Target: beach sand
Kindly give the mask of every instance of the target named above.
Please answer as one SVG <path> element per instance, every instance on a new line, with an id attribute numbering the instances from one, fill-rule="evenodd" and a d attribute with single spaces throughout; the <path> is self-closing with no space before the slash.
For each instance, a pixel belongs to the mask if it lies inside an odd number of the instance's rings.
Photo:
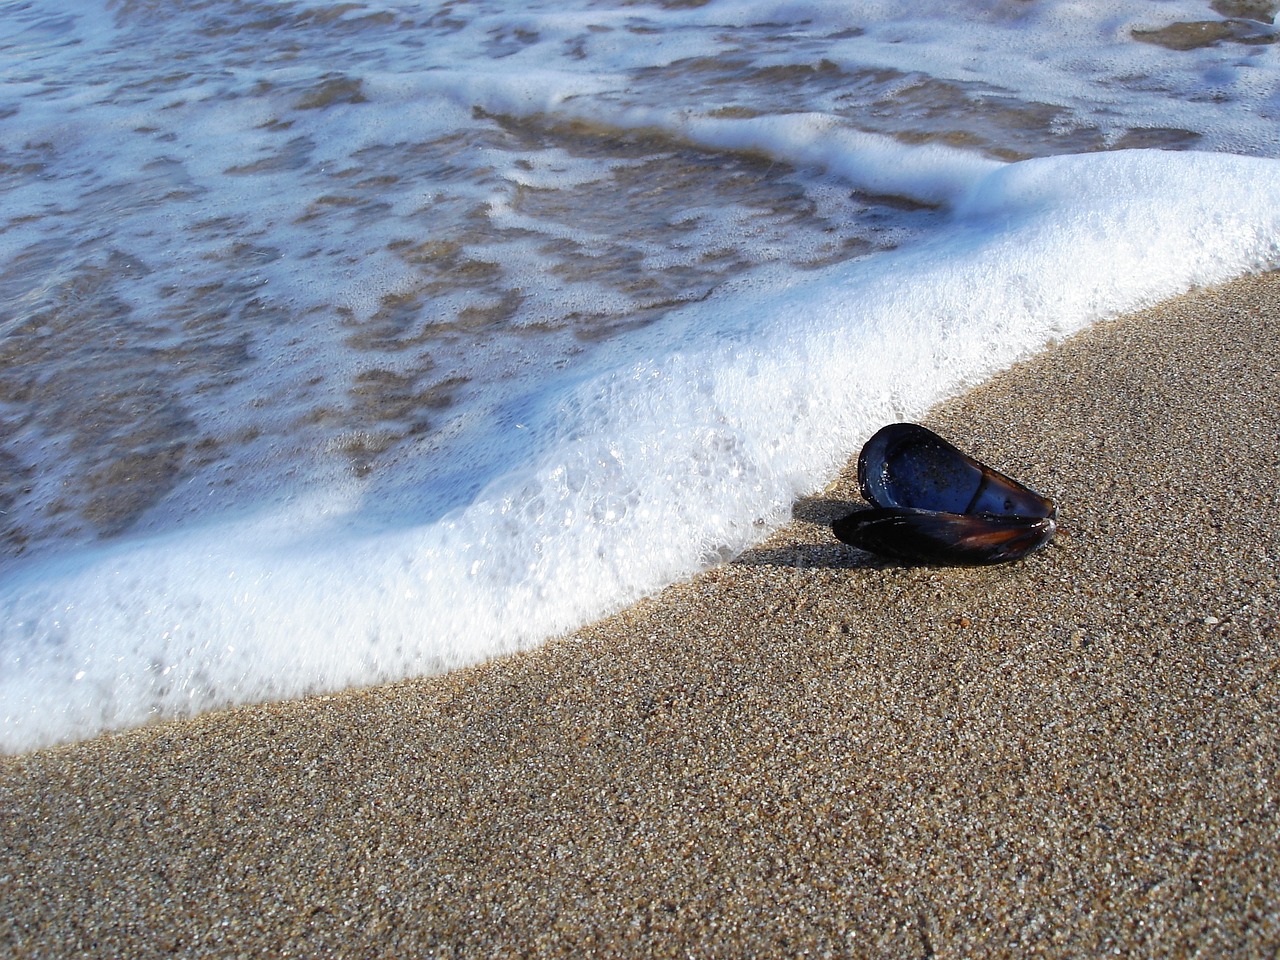
<path id="1" fill-rule="evenodd" d="M 974 454 L 1059 500 L 1062 532 L 1049 548 L 1020 563 L 992 568 L 909 568 L 876 561 L 836 542 L 825 525 L 859 499 L 853 472 L 795 507 L 796 521 L 755 550 L 563 640 L 444 677 L 216 714 L 0 761 L 0 953 L 19 956 L 469 956 L 916 957 L 1273 956 L 1280 947 L 1280 386 L 1280 275 L 1265 275 L 1182 297 L 1143 314 L 1100 325 L 931 412 L 924 421 Z"/>

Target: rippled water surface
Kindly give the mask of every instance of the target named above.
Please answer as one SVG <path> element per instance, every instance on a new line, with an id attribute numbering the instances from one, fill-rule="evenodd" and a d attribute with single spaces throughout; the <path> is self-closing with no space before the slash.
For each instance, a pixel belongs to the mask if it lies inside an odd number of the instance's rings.
<path id="1" fill-rule="evenodd" d="M 817 307 L 779 316 L 752 303 L 787 290 L 875 287 L 844 270 L 878 271 L 894 255 L 904 304 L 916 298 L 921 271 L 996 235 L 999 217 L 960 224 L 987 175 L 1021 161 L 1141 148 L 1276 157 L 1280 90 L 1273 1 L 1074 4 L 1052 0 L 914 4 L 732 0 L 701 2 L 314 2 L 5 0 L 0 8 L 0 577 L 12 577 L 10 616 L 24 625 L 2 650 L 19 671 L 32 669 L 31 645 L 83 587 L 36 603 L 27 584 L 97 563 L 95 551 L 168 540 L 181 551 L 186 532 L 259 521 L 284 540 L 322 519 L 364 537 L 448 523 L 510 473 L 597 429 L 560 423 L 578 386 L 632 362 L 658 363 L 702 342 L 800 344 Z M 557 513 L 550 508 L 511 541 L 482 523 L 467 541 L 531 558 L 520 568 L 556 581 L 539 526 Z M 704 530 L 684 560 L 658 563 L 649 585 L 742 545 Z M 938 344 L 962 341 L 968 318 L 945 309 L 932 336 L 937 370 L 970 368 Z M 119 608 L 150 610 L 175 588 L 132 581 Z M 607 388 L 590 413 L 611 424 L 646 401 L 612 412 Z M 714 384 L 675 390 L 716 398 L 725 381 L 704 365 Z M 857 323 L 826 350 L 860 351 Z M 151 629 L 122 613 L 120 644 Z M 876 409 L 895 388 L 868 386 L 861 403 Z M 733 524 L 751 525 L 778 504 L 748 507 Z M 795 386 L 797 410 L 820 403 Z M 482 601 L 501 606 L 514 583 Z M 463 563 L 443 546 L 436 565 Z M 426 632 L 409 643 L 435 650 Z"/>
<path id="2" fill-rule="evenodd" d="M 589 350 L 766 263 L 815 268 L 892 247 L 930 229 L 930 206 L 907 196 L 873 196 L 780 157 L 700 148 L 666 120 L 637 121 L 627 111 L 661 110 L 728 119 L 822 111 L 841 125 L 914 144 L 939 142 L 1005 160 L 1129 146 L 1196 147 L 1273 154 L 1274 71 L 1254 85 L 1244 75 L 1275 41 L 1271 4 L 1216 3 L 1197 20 L 1080 23 L 1069 6 L 1016 2 L 973 6 L 962 27 L 929 12 L 898 18 L 877 5 L 815 5 L 807 16 L 773 4 L 461 4 L 110 3 L 100 8 L 33 2 L 4 4 L 5 138 L 0 160 L 5 217 L 0 395 L 5 414 L 0 500 L 11 555 L 177 522 L 182 516 L 256 501 L 296 474 L 372 482 L 382 465 L 429 454 L 508 390 L 525 388 Z M 1055 25 L 1081 31 L 1081 45 L 1059 44 Z"/>

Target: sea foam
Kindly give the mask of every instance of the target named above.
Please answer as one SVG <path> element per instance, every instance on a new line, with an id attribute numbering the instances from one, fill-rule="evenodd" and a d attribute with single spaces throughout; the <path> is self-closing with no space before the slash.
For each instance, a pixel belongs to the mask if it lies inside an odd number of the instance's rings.
<path id="1" fill-rule="evenodd" d="M 100 0 L 33 0 L 1 7 L 0 304 L 0 535 L 16 549 L 0 559 L 0 749 L 18 750 L 199 710 L 449 669 L 540 642 L 743 550 L 786 519 L 795 496 L 819 488 L 882 422 L 906 417 L 1090 322 L 1277 262 L 1277 162 L 1207 152 L 1276 156 L 1274 26 L 1236 14 L 1227 39 L 1187 50 L 1160 32 L 1211 16 L 1202 0 L 1081 2 L 726 0 L 704 5 L 478 0 L 467 4 L 117 3 Z M 1094 152 L 1135 144 L 1201 149 L 1202 153 Z"/>
<path id="2" fill-rule="evenodd" d="M 935 178 L 936 152 L 921 161 L 919 183 L 899 185 L 948 200 L 948 223 L 920 244 L 820 270 L 755 273 L 597 353 L 570 375 L 488 424 L 487 454 L 503 468 L 467 503 L 438 514 L 414 506 L 422 484 L 411 466 L 371 504 L 357 487 L 327 486 L 297 491 L 284 502 L 149 538 L 127 540 L 26 566 L 0 587 L 0 747 L 12 751 L 225 705 L 336 689 L 454 667 L 538 643 L 746 548 L 784 520 L 795 497 L 818 487 L 883 422 L 917 416 L 933 403 L 1093 321 L 1280 262 L 1280 168 L 1276 161 L 1210 154 L 1127 151 L 999 164 L 969 163 L 967 176 Z M 892 143 L 879 152 L 860 139 L 856 158 L 822 146 L 829 169 L 862 183 L 909 176 Z M 801 136 L 740 127 L 734 146 L 813 158 L 812 126 Z M 723 128 L 695 130 L 689 136 L 723 137 Z"/>

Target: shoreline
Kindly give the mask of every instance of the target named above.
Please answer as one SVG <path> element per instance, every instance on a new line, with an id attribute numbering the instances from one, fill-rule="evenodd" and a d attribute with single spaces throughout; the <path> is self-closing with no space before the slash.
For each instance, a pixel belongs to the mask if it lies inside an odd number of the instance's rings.
<path id="1" fill-rule="evenodd" d="M 1130 317 L 1103 322 L 936 408 L 922 420 L 968 452 L 1058 501 L 1061 531 L 1050 547 L 1014 565 L 985 568 L 908 568 L 872 559 L 836 542 L 826 524 L 860 500 L 852 465 L 826 490 L 796 504 L 794 521 L 758 548 L 563 639 L 440 677 L 169 722 L 0 761 L 0 868 L 12 906 L 0 920 L 0 951 L 13 956 L 114 955 L 496 955 L 917 956 L 1270 955 L 1280 946 L 1280 315 L 1280 272 L 1191 293 Z"/>

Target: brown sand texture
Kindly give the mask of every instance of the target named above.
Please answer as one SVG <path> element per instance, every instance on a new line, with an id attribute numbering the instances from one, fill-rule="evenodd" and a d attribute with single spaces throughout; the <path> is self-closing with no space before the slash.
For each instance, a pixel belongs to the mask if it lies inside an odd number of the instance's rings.
<path id="1" fill-rule="evenodd" d="M 1062 531 L 1050 548 L 1013 565 L 985 568 L 909 567 L 878 561 L 835 542 L 827 522 L 860 500 L 852 471 L 795 507 L 796 521 L 755 550 L 563 640 L 447 676 L 162 724 L 0 762 L 0 954 L 21 957 L 1148 957 L 1274 957 L 1280 947 L 1280 493 L 1280 275 L 1268 274 L 1192 294 L 1086 332 L 930 413 L 924 421 L 972 453 L 1059 500 Z"/>

